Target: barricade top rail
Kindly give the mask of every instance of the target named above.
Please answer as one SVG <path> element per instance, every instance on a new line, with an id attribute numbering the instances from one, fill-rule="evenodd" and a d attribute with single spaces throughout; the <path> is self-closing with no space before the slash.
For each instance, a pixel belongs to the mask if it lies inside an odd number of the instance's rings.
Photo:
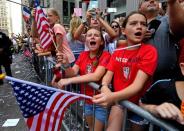
<path id="1" fill-rule="evenodd" d="M 122 106 L 135 113 L 144 118 L 153 124 L 158 126 L 166 130 L 179 131 L 179 130 L 174 127 L 163 120 L 158 118 L 154 116 L 150 113 L 147 111 L 143 109 L 137 105 L 133 103 L 126 100 L 122 101 L 119 102 L 121 106 Z M 98 90 L 100 86 L 97 84 L 93 82 L 91 82 L 87 84 L 90 85 L 93 89 Z M 56 63 L 51 57 L 51 59 L 47 57 L 44 57 L 44 59 L 45 59 L 49 62 L 53 64 L 57 64 Z"/>
<path id="2" fill-rule="evenodd" d="M 153 124 L 158 126 L 166 130 L 171 131 L 180 131 L 174 127 L 163 120 L 156 117 L 152 115 L 152 114 L 145 110 L 133 103 L 126 100 L 124 100 L 119 102 L 121 106 L 122 106 L 135 113 L 144 118 Z M 88 84 L 90 85 L 90 86 L 96 90 L 99 89 L 99 85 L 93 82 L 92 82 Z"/>

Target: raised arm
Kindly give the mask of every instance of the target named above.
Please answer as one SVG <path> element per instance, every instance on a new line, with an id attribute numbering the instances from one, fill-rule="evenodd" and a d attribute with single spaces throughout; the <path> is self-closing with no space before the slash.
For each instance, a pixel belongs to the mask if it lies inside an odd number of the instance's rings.
<path id="1" fill-rule="evenodd" d="M 184 30 L 182 30 L 184 27 L 184 9 L 180 3 L 179 4 L 178 0 L 168 0 L 168 8 L 169 22 L 171 30 L 174 34 L 179 36 L 182 37 L 184 36 Z"/>
<path id="2" fill-rule="evenodd" d="M 103 27 L 109 35 L 111 40 L 114 40 L 112 39 L 116 38 L 116 33 L 115 32 L 111 27 L 105 20 L 100 17 L 97 17 L 97 18 L 101 25 L 101 27 Z"/>

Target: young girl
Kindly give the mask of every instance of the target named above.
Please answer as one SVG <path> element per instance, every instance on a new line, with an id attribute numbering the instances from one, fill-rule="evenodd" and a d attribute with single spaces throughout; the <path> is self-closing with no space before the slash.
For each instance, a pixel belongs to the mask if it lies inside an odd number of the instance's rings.
<path id="1" fill-rule="evenodd" d="M 138 12 L 133 12 L 127 16 L 124 22 L 122 31 L 126 38 L 127 44 L 127 48 L 118 49 L 112 54 L 111 59 L 107 67 L 108 70 L 102 80 L 101 90 L 101 94 L 99 94 L 93 97 L 93 102 L 104 106 L 113 105 L 111 109 L 108 124 L 107 130 L 112 131 L 112 130 L 117 131 L 121 131 L 121 124 L 123 120 L 123 108 L 118 105 L 117 102 L 123 100 L 129 100 L 137 104 L 140 97 L 149 86 L 151 81 L 151 77 L 155 70 L 157 63 L 157 53 L 156 49 L 152 46 L 147 44 L 142 43 L 143 38 L 145 33 L 147 29 L 147 22 L 146 17 L 142 14 Z M 111 82 L 114 77 L 113 82 L 114 92 L 111 92 L 108 86 Z"/>
<path id="2" fill-rule="evenodd" d="M 50 8 L 48 11 L 47 15 L 48 21 L 50 25 L 53 30 L 54 34 L 54 38 L 56 42 L 57 46 L 57 49 L 58 51 L 63 53 L 68 57 L 69 63 L 71 63 L 75 61 L 75 58 L 68 44 L 66 37 L 66 32 L 64 28 L 60 23 L 59 25 L 60 19 L 58 12 L 54 9 Z"/>
<path id="3" fill-rule="evenodd" d="M 107 51 L 103 51 L 104 46 L 104 42 L 102 34 L 99 30 L 92 28 L 87 31 L 86 38 L 86 45 L 88 46 L 89 50 L 90 51 L 85 51 L 81 53 L 79 57 L 73 67 L 71 68 L 66 69 L 65 72 L 66 77 L 70 77 L 71 78 L 61 79 L 57 84 L 58 87 L 61 88 L 66 85 L 76 83 L 97 82 L 99 82 L 106 71 L 106 66 L 110 59 L 110 55 Z M 95 123 L 93 124 L 93 105 L 91 101 L 86 100 L 85 109 L 85 114 L 87 122 L 91 131 L 93 130 L 93 126 L 94 124 L 94 130 L 99 131 L 103 130 L 103 129 L 107 114 L 106 108 L 103 108 L 100 106 L 95 105 Z M 82 85 L 81 88 L 81 92 L 87 94 L 85 95 L 93 96 L 93 90 L 90 86 L 86 86 Z M 65 59 L 65 57 L 58 53 L 58 61 L 61 62 Z M 80 76 L 76 76 L 79 72 Z"/>

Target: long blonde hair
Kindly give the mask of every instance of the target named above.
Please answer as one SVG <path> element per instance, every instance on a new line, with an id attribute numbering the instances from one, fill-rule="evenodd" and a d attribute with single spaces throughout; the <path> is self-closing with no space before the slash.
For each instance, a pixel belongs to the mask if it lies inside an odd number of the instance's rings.
<path id="1" fill-rule="evenodd" d="M 75 16 L 70 20 L 70 32 L 73 40 L 74 34 L 76 30 L 80 25 L 81 23 L 81 19 L 79 17 Z"/>

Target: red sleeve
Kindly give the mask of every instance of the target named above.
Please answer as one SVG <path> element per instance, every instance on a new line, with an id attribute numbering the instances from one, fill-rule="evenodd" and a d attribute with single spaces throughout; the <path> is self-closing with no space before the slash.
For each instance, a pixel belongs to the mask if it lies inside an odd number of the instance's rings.
<path id="1" fill-rule="evenodd" d="M 144 72 L 150 75 L 154 75 L 153 74 L 157 66 L 157 64 L 158 56 L 157 51 L 153 46 L 149 45 L 144 45 L 148 47 L 144 48 L 142 46 L 141 54 L 140 54 L 142 59 L 140 63 L 138 64 L 138 68 L 142 70 Z"/>
<path id="2" fill-rule="evenodd" d="M 55 35 L 59 34 L 63 36 L 65 34 L 66 34 L 65 30 L 63 26 L 59 24 L 55 24 L 53 28 L 53 30 L 55 34 Z"/>
<path id="3" fill-rule="evenodd" d="M 113 72 L 114 72 L 115 68 L 115 64 L 116 66 L 115 61 L 116 63 L 115 59 L 116 53 L 113 53 L 108 64 L 107 65 L 107 69 Z"/>
<path id="4" fill-rule="evenodd" d="M 104 51 L 99 60 L 99 66 L 102 66 L 106 67 L 109 62 L 111 56 L 109 52 Z"/>
<path id="5" fill-rule="evenodd" d="M 85 51 L 81 53 L 80 54 L 75 63 L 76 65 L 80 66 L 83 61 L 84 63 L 84 58 L 85 60 L 88 54 L 88 53 L 89 52 Z"/>

